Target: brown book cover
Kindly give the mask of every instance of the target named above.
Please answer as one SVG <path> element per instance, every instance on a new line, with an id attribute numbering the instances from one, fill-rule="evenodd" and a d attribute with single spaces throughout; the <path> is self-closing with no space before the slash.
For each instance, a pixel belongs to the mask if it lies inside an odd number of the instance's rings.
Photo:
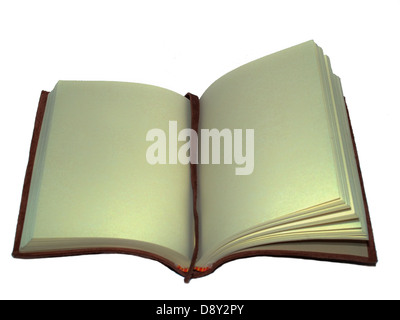
<path id="1" fill-rule="evenodd" d="M 172 262 L 165 258 L 149 252 L 124 248 L 112 247 L 104 247 L 83 249 L 63 250 L 58 250 L 34 252 L 30 252 L 28 253 L 19 251 L 20 246 L 28 199 L 33 169 L 37 148 L 48 96 L 50 92 L 42 91 L 40 96 L 31 143 L 28 162 L 24 181 L 20 207 L 12 256 L 16 258 L 22 258 L 26 259 L 35 258 L 57 257 L 79 255 L 91 254 L 110 253 L 130 254 L 158 261 L 186 278 L 188 273 L 181 269 Z"/>
<path id="2" fill-rule="evenodd" d="M 39 102 L 36 117 L 22 194 L 13 252 L 12 253 L 13 257 L 18 258 L 33 258 L 56 257 L 88 254 L 111 253 L 131 254 L 155 260 L 163 264 L 171 269 L 185 278 L 185 282 L 189 282 L 191 278 L 197 278 L 205 276 L 213 272 L 222 265 L 232 260 L 249 257 L 260 256 L 290 257 L 360 264 L 374 266 L 377 262 L 377 256 L 366 197 L 363 184 L 359 161 L 349 115 L 348 117 L 351 133 L 362 190 L 362 193 L 368 226 L 369 240 L 362 244 L 367 246 L 368 255 L 363 257 L 356 255 L 348 254 L 326 253 L 313 250 L 312 249 L 316 244 L 312 241 L 302 241 L 303 247 L 309 247 L 311 250 L 291 250 L 289 243 L 286 249 L 251 249 L 229 255 L 213 263 L 211 267 L 207 268 L 196 268 L 195 264 L 198 252 L 199 233 L 198 231 L 201 214 L 197 212 L 197 169 L 195 164 L 191 164 L 191 174 L 193 194 L 193 198 L 195 238 L 195 245 L 191 263 L 189 268 L 185 269 L 175 265 L 173 262 L 155 254 L 143 251 L 116 247 L 105 247 L 82 249 L 45 251 L 24 253 L 19 250 L 29 194 L 33 168 L 35 160 L 39 138 L 41 128 L 49 92 L 42 91 Z M 190 100 L 192 119 L 192 129 L 198 132 L 198 125 L 200 109 L 199 101 L 198 97 L 189 93 L 185 96 Z M 328 245 L 340 245 L 340 242 L 327 240 L 322 242 Z M 346 106 L 348 116 L 347 104 Z"/>

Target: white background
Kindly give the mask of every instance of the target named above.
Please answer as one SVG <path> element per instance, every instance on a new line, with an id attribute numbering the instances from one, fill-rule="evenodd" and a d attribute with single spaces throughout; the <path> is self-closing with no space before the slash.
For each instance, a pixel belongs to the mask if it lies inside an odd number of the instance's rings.
<path id="1" fill-rule="evenodd" d="M 3 1 L 0 5 L 0 66 L 1 146 L 0 171 L 0 298 L 79 299 L 349 299 L 399 298 L 399 232 L 400 228 L 399 185 L 399 113 L 400 1 L 240 1 L 71 1 Z M 184 284 L 183 279 L 159 263 L 150 260 L 127 255 L 102 255 L 32 260 L 19 260 L 11 257 L 21 193 L 38 99 L 41 90 L 51 90 L 58 79 L 89 80 L 115 80 L 153 84 L 184 94 L 189 91 L 200 96 L 210 84 L 225 73 L 247 62 L 313 38 L 330 57 L 334 72 L 340 76 L 349 107 L 360 158 L 375 237 L 379 261 L 375 268 L 325 262 L 263 257 L 240 260 L 226 264 L 210 276 Z"/>

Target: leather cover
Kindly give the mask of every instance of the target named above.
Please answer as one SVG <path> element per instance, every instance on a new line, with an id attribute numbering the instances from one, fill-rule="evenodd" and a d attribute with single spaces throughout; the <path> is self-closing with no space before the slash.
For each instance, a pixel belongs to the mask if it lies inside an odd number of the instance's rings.
<path id="1" fill-rule="evenodd" d="M 365 242 L 367 246 L 368 256 L 364 257 L 353 255 L 336 254 L 319 252 L 296 251 L 286 250 L 251 250 L 243 252 L 234 253 L 224 257 L 214 263 L 211 268 L 203 272 L 194 272 L 193 278 L 203 277 L 211 273 L 224 264 L 230 261 L 242 258 L 260 256 L 264 256 L 287 257 L 309 259 L 357 264 L 371 266 L 375 266 L 377 262 L 377 256 L 370 216 L 367 202 L 363 180 L 356 146 L 348 110 L 346 99 L 344 98 L 351 135 L 356 160 L 357 168 L 359 175 L 366 217 L 368 228 L 369 240 Z M 327 244 L 333 241 L 326 240 Z"/>
<path id="2" fill-rule="evenodd" d="M 13 250 L 12 255 L 15 258 L 22 258 L 26 259 L 33 258 L 39 258 L 56 257 L 80 255 L 107 253 L 112 253 L 129 254 L 151 259 L 158 261 L 177 273 L 186 278 L 189 273 L 184 271 L 173 263 L 173 262 L 163 257 L 149 252 L 138 250 L 115 247 L 106 247 L 66 250 L 57 250 L 34 252 L 22 252 L 19 250 L 20 246 L 27 205 L 28 200 L 33 168 L 43 119 L 45 111 L 47 99 L 49 94 L 47 91 L 42 91 L 40 96 L 31 143 L 29 157 L 24 182 L 21 199 L 20 209 L 19 213 Z"/>
<path id="3" fill-rule="evenodd" d="M 349 117 L 348 117 L 362 190 L 365 209 L 368 226 L 369 238 L 366 242 L 368 250 L 368 257 L 363 257 L 352 255 L 346 255 L 315 252 L 283 250 L 252 250 L 232 254 L 217 261 L 210 267 L 200 269 L 195 267 L 195 263 L 197 259 L 199 238 L 199 215 L 197 211 L 197 166 L 191 163 L 191 180 L 193 192 L 193 206 L 194 222 L 195 244 L 189 269 L 184 269 L 170 261 L 160 256 L 145 251 L 114 247 L 116 248 L 104 247 L 83 249 L 65 250 L 58 250 L 24 253 L 19 250 L 29 194 L 33 168 L 43 119 L 49 92 L 42 91 L 36 116 L 29 157 L 23 188 L 14 244 L 12 255 L 16 258 L 38 258 L 67 256 L 88 254 L 113 253 L 129 254 L 151 259 L 158 261 L 185 278 L 187 284 L 191 278 L 198 278 L 208 275 L 227 262 L 237 259 L 258 256 L 269 256 L 290 257 L 351 263 L 366 265 L 375 265 L 377 262 L 377 256 L 366 197 L 356 147 Z M 198 133 L 198 127 L 200 107 L 198 97 L 189 93 L 185 96 L 190 100 L 192 123 L 192 128 Z M 197 146 L 193 146 L 192 150 L 197 150 Z"/>

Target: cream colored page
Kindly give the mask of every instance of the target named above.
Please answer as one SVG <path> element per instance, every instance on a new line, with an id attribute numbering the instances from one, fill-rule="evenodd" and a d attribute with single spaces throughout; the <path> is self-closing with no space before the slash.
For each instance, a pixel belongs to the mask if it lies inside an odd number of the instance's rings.
<path id="1" fill-rule="evenodd" d="M 201 164 L 199 170 L 201 230 L 201 244 L 202 254 L 220 244 L 224 239 L 271 220 L 276 219 L 299 210 L 339 198 L 339 193 L 329 127 L 316 53 L 315 43 L 311 41 L 255 61 L 239 68 L 224 76 L 211 85 L 201 98 L 201 128 L 236 129 L 243 129 L 242 136 L 245 141 L 245 129 L 254 129 L 254 171 L 249 175 L 235 175 L 235 168 L 245 166 L 234 164 Z M 247 152 L 243 146 L 243 156 Z"/>
<path id="2" fill-rule="evenodd" d="M 131 239 L 153 243 L 175 250 L 186 256 L 191 252 L 191 226 L 190 176 L 189 167 L 180 164 L 170 165 L 150 165 L 146 159 L 146 150 L 153 142 L 146 141 L 146 134 L 150 129 L 157 128 L 164 130 L 168 138 L 168 130 L 169 120 L 177 121 L 179 130 L 188 126 L 190 122 L 187 99 L 166 89 L 146 85 L 114 82 L 67 82 L 58 82 L 54 109 L 44 163 L 44 168 L 39 193 L 34 234 L 34 238 L 60 238 L 93 237 Z"/>

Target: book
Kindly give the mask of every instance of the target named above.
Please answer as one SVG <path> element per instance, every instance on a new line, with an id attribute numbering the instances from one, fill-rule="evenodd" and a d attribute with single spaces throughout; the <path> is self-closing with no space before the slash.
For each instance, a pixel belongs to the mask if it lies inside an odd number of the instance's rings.
<path id="1" fill-rule="evenodd" d="M 59 81 L 52 91 L 42 91 L 37 112 L 22 195 L 12 256 L 16 258 L 39 258 L 101 253 L 116 253 L 131 254 L 158 261 L 185 278 L 185 282 L 208 275 L 224 264 L 235 259 L 257 256 L 277 256 L 343 262 L 374 266 L 377 262 L 377 255 L 355 142 L 340 79 L 332 71 L 330 60 L 314 41 L 308 41 L 243 65 L 224 75 L 209 86 L 200 97 L 191 93 L 184 95 L 162 88 L 145 84 L 108 81 Z"/>

